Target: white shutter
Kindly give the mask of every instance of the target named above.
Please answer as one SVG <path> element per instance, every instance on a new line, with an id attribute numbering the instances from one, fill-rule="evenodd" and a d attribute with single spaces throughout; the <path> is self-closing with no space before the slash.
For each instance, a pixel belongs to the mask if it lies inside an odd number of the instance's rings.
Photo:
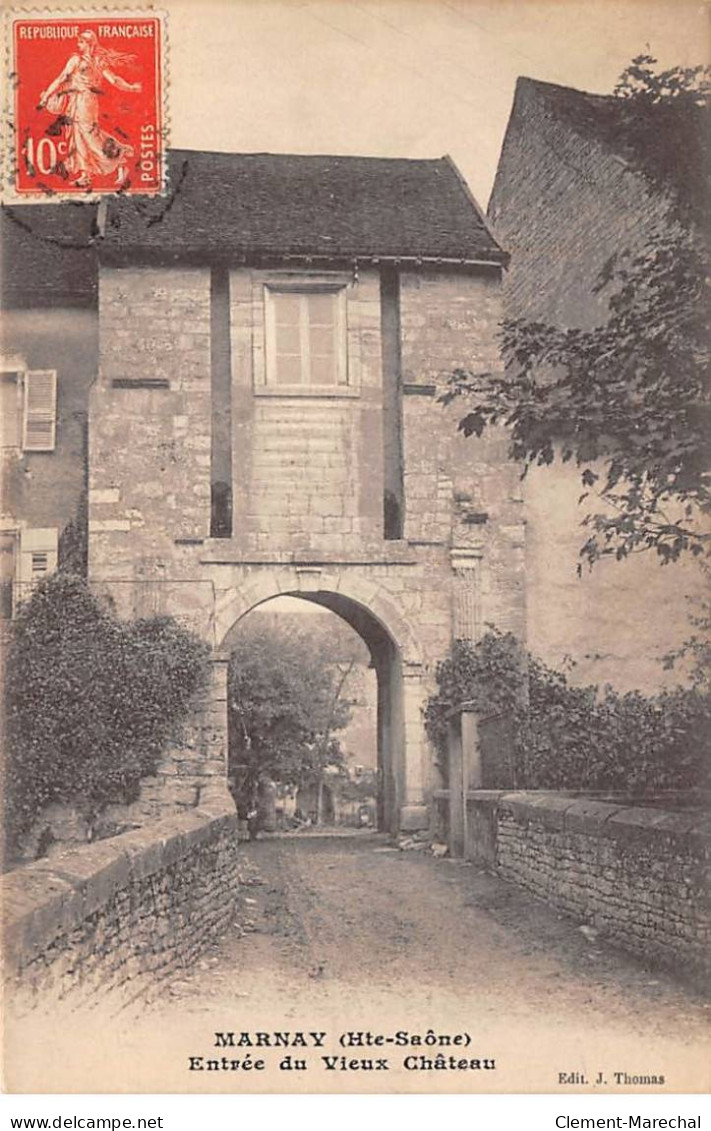
<path id="1" fill-rule="evenodd" d="M 38 582 L 56 570 L 58 557 L 58 532 L 56 528 L 36 528 L 20 530 L 20 552 L 18 556 L 16 580 L 17 586 L 17 596 L 20 601 L 27 599 Z"/>
<path id="2" fill-rule="evenodd" d="M 55 370 L 26 371 L 25 377 L 24 408 L 23 451 L 53 451 L 55 447 L 56 425 L 57 376 Z"/>

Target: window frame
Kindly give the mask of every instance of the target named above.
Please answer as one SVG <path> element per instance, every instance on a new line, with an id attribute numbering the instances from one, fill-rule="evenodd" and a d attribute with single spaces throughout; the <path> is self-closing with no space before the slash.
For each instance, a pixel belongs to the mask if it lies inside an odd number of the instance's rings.
<path id="1" fill-rule="evenodd" d="M 46 527 L 38 528 L 21 526 L 19 530 L 19 543 L 17 547 L 15 582 L 13 600 L 13 616 L 19 605 L 29 598 L 39 582 L 56 571 L 58 564 L 59 532 L 57 527 Z"/>
<path id="2" fill-rule="evenodd" d="M 342 280 L 331 280 L 301 278 L 297 280 L 288 279 L 270 280 L 263 284 L 264 318 L 264 365 L 263 382 L 255 385 L 255 391 L 261 395 L 282 396 L 358 396 L 358 390 L 353 386 L 349 354 L 349 341 L 347 311 L 347 283 Z M 334 295 L 336 316 L 335 329 L 336 345 L 335 356 L 337 380 L 326 383 L 314 383 L 305 380 L 298 383 L 277 382 L 275 378 L 277 362 L 276 339 L 276 299 L 281 295 L 311 296 L 320 294 Z M 302 368 L 303 374 L 304 356 L 301 352 Z M 303 320 L 301 324 L 303 334 Z"/>

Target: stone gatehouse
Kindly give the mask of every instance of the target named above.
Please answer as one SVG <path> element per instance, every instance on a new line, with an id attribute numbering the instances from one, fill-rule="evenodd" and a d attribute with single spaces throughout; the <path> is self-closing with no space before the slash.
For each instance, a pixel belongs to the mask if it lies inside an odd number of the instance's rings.
<path id="1" fill-rule="evenodd" d="M 2 347 L 0 359 L 0 628 L 36 583 L 67 556 L 89 500 L 89 582 L 108 593 L 125 616 L 172 613 L 210 642 L 215 660 L 212 692 L 185 743 L 143 787 L 136 815 L 142 821 L 197 802 L 209 781 L 226 789 L 225 659 L 239 618 L 279 594 L 293 594 L 337 613 L 356 629 L 370 650 L 379 685 L 378 736 L 383 827 L 424 825 L 438 773 L 420 713 L 453 636 L 475 638 L 490 624 L 513 631 L 554 667 L 568 654 L 578 661 L 577 680 L 608 678 L 622 686 L 652 689 L 670 678 L 657 661 L 688 635 L 684 595 L 695 591 L 690 569 L 661 570 L 654 560 L 599 564 L 591 576 L 575 574 L 582 529 L 577 467 L 534 468 L 524 482 L 508 456 L 508 437 L 493 430 L 466 440 L 457 430 L 458 406 L 444 408 L 437 399 L 453 369 L 496 370 L 502 277 L 524 276 L 529 293 L 536 293 L 539 235 L 556 230 L 558 200 L 529 193 L 532 163 L 513 161 L 526 196 L 507 205 L 509 219 L 532 233 L 532 251 L 521 253 L 497 205 L 508 168 L 507 142 L 492 212 L 515 259 L 506 273 L 507 260 L 452 161 L 171 152 L 167 196 L 149 201 L 121 197 L 97 202 L 0 208 L 3 254 L 19 270 L 2 272 Z M 544 114 L 541 125 L 509 131 L 524 141 L 551 122 Z M 665 618 L 648 617 L 647 608 L 664 605 Z"/>
<path id="2" fill-rule="evenodd" d="M 438 772 L 423 728 L 422 707 L 433 685 L 434 669 L 455 636 L 475 638 L 489 621 L 524 636 L 523 523 L 519 471 L 505 459 L 506 437 L 465 440 L 456 432 L 457 415 L 436 402 L 447 376 L 456 366 L 495 369 L 503 256 L 452 161 L 216 154 L 173 152 L 168 200 L 112 200 L 98 220 L 98 377 L 91 390 L 89 425 L 89 571 L 92 584 L 106 590 L 125 614 L 173 613 L 214 647 L 213 687 L 187 747 L 173 752 L 138 803 L 147 815 L 194 803 L 205 780 L 224 781 L 226 760 L 226 661 L 232 629 L 247 612 L 281 594 L 298 596 L 338 613 L 360 634 L 371 652 L 379 687 L 378 738 L 384 828 L 424 828 Z"/>

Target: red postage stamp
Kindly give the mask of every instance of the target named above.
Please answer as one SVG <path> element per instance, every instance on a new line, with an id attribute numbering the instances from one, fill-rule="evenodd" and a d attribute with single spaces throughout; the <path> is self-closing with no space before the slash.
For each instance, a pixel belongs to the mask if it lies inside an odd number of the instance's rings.
<path id="1" fill-rule="evenodd" d="M 9 180 L 17 198 L 63 198 L 108 193 L 157 195 L 162 189 L 164 170 L 164 77 L 165 16 L 149 9 L 136 13 L 107 10 L 101 13 L 53 14 L 10 12 L 11 83 L 9 97 Z"/>

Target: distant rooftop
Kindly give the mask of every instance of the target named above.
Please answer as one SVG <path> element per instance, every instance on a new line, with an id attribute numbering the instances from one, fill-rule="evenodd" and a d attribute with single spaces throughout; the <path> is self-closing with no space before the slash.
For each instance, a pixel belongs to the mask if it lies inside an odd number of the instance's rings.
<path id="1" fill-rule="evenodd" d="M 564 122 L 579 135 L 594 139 L 643 175 L 659 191 L 673 192 L 687 216 L 702 224 L 708 220 L 711 209 L 711 136 L 709 110 L 692 106 L 687 101 L 668 98 L 653 104 L 643 98 L 628 98 L 590 93 L 521 76 L 517 83 L 511 122 L 530 98 L 542 101 L 547 113 Z"/>

